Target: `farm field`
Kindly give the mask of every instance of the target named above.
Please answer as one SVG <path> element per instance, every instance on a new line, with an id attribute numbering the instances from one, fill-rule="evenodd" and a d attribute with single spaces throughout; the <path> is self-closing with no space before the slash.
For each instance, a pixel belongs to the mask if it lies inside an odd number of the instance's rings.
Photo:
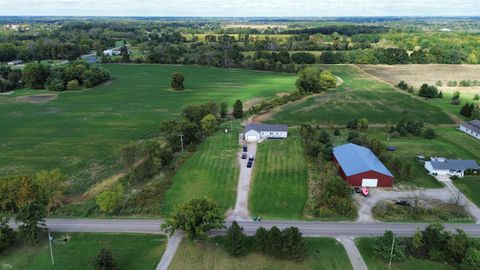
<path id="1" fill-rule="evenodd" d="M 369 270 L 381 270 L 388 269 L 388 262 L 386 263 L 375 257 L 372 249 L 373 239 L 369 238 L 360 238 L 356 240 L 356 244 Z M 410 257 L 402 262 L 396 262 L 392 263 L 391 269 L 396 270 L 415 270 L 419 269 L 426 270 L 454 270 L 455 268 L 442 264 L 426 260 L 422 260 Z"/>
<path id="2" fill-rule="evenodd" d="M 0 175 L 31 173 L 41 169 L 59 168 L 68 175 L 71 181 L 70 193 L 78 193 L 84 191 L 93 184 L 120 171 L 122 167 L 118 160 L 118 149 L 128 142 L 159 136 L 159 125 L 162 120 L 177 118 L 182 106 L 188 103 L 199 103 L 211 101 L 226 101 L 231 105 L 237 99 L 244 101 L 264 97 L 272 97 L 279 92 L 288 92 L 294 89 L 295 76 L 290 74 L 248 71 L 233 69 L 221 69 L 212 67 L 169 65 L 103 65 L 112 73 L 112 81 L 89 90 L 65 92 L 56 94 L 46 103 L 31 103 L 19 102 L 17 96 L 26 91 L 32 94 L 32 90 L 18 90 L 13 96 L 0 95 Z M 170 76 L 175 71 L 182 72 L 186 78 L 184 91 L 176 92 L 169 90 Z M 36 97 L 26 97 L 34 101 Z"/>
<path id="3" fill-rule="evenodd" d="M 281 140 L 271 140 L 263 142 L 258 145 L 257 154 L 252 177 L 252 186 L 249 200 L 251 213 L 262 217 L 271 219 L 275 218 L 288 219 L 292 219 L 301 218 L 307 197 L 307 170 L 304 158 L 303 142 L 297 133 L 295 129 L 290 129 L 288 138 Z"/>
<path id="4" fill-rule="evenodd" d="M 334 74 L 343 80 L 343 84 L 335 89 L 329 90 L 300 102 L 289 104 L 285 106 L 279 111 L 274 113 L 266 122 L 271 123 L 284 123 L 292 125 L 297 125 L 302 122 L 310 122 L 314 124 L 337 125 L 344 125 L 350 120 L 354 118 L 367 118 L 371 124 L 390 124 L 395 123 L 402 118 L 406 116 L 421 117 L 425 122 L 433 124 L 451 124 L 452 122 L 446 113 L 444 113 L 441 109 L 409 95 L 398 91 L 386 83 L 381 82 L 372 78 L 367 74 L 353 66 L 349 65 L 332 65 L 323 67 L 330 69 Z"/>
<path id="5" fill-rule="evenodd" d="M 186 269 L 204 270 L 227 269 L 248 270 L 259 269 L 274 269 L 278 270 L 285 269 L 299 269 L 346 270 L 353 269 L 343 247 L 335 239 L 329 238 L 306 238 L 307 257 L 304 261 L 300 262 L 281 260 L 276 260 L 261 253 L 256 252 L 252 237 L 248 238 L 248 248 L 249 253 L 245 256 L 237 258 L 230 256 L 224 249 L 224 239 L 220 237 L 216 237 L 205 242 L 196 243 L 188 240 L 182 242 L 169 269 L 175 270 Z"/>
<path id="6" fill-rule="evenodd" d="M 236 198 L 236 190 L 239 171 L 237 160 L 237 153 L 239 148 L 238 139 L 238 134 L 235 132 L 227 134 L 220 132 L 215 135 L 208 138 L 198 146 L 195 152 L 176 173 L 173 179 L 173 184 L 167 191 L 163 202 L 162 213 L 163 216 L 168 216 L 176 207 L 193 198 L 198 198 L 207 197 L 218 203 L 222 211 L 226 211 L 234 205 Z"/>
<path id="7" fill-rule="evenodd" d="M 55 261 L 55 267 L 51 267 L 50 251 L 48 245 L 47 235 L 43 235 L 38 244 L 32 245 L 18 245 L 1 253 L 0 256 L 0 263 L 1 269 L 22 270 L 54 269 L 71 270 L 93 270 L 93 258 L 101 248 L 108 247 L 112 251 L 118 270 L 128 270 L 132 269 L 147 270 L 151 270 L 155 269 L 165 249 L 167 241 L 166 237 L 162 235 L 120 234 L 75 233 L 74 233 L 52 233 L 54 239 L 52 243 Z M 63 236 L 69 236 L 70 238 L 66 243 L 59 239 Z"/>
<path id="8" fill-rule="evenodd" d="M 465 178 L 461 179 L 454 180 L 454 184 L 474 203 L 478 206 L 480 207 L 480 176 L 466 176 Z"/>
<path id="9" fill-rule="evenodd" d="M 392 155 L 397 155 L 405 159 L 411 160 L 415 178 L 410 182 L 404 184 L 412 184 L 419 187 L 432 188 L 443 186 L 431 176 L 426 173 L 423 167 L 423 164 L 415 160 L 418 155 L 423 155 L 427 157 L 434 156 L 445 156 L 454 159 L 471 159 L 478 160 L 480 156 L 480 145 L 476 139 L 454 128 L 442 127 L 434 128 L 436 134 L 436 138 L 432 140 L 425 139 L 421 137 L 408 136 L 404 137 L 389 137 L 386 129 L 370 129 L 367 133 L 373 138 L 378 138 L 386 144 L 398 148 Z"/>

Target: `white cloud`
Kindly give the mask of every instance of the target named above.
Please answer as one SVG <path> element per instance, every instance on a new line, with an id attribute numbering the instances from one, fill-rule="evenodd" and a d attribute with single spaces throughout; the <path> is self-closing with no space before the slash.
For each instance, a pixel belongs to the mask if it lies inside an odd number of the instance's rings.
<path id="1" fill-rule="evenodd" d="M 241 0 L 117 0 L 113 1 L 103 0 L 0 0 L 0 15 L 62 15 L 105 16 L 245 16 L 272 16 L 276 17 L 291 16 L 310 16 L 314 17 L 333 16 L 436 16 L 440 15 L 451 16 L 471 16 L 480 15 L 480 9 L 478 5 L 478 0 L 406 0 L 400 1 L 382 0 Z"/>

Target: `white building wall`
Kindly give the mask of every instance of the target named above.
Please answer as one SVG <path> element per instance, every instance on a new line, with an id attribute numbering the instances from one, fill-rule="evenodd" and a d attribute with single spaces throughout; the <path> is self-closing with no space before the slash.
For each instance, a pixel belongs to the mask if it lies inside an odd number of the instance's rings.
<path id="1" fill-rule="evenodd" d="M 474 137 L 478 139 L 480 139 L 480 134 L 467 128 L 467 127 L 460 125 L 459 130 L 463 131 L 465 133 Z"/>
<path id="2" fill-rule="evenodd" d="M 459 171 L 441 170 L 437 170 L 432 167 L 431 162 L 427 161 L 424 166 L 427 171 L 432 175 L 441 175 L 456 176 L 460 178 L 463 178 L 464 176 L 464 171 Z"/>

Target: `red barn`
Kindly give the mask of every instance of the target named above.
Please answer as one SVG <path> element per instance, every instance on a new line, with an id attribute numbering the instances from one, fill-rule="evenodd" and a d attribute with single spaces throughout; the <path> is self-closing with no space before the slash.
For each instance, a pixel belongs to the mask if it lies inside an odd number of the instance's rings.
<path id="1" fill-rule="evenodd" d="M 393 187 L 393 175 L 383 164 L 370 149 L 354 144 L 350 143 L 333 148 L 333 160 L 337 165 L 340 174 L 344 180 L 348 182 L 348 185 L 362 187 Z"/>

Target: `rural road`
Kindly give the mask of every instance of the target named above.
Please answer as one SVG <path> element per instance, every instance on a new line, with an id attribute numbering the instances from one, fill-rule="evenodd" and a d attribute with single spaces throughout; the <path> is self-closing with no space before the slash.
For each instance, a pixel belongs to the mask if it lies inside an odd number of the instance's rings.
<path id="1" fill-rule="evenodd" d="M 169 237 L 166 249 L 156 269 L 157 270 L 167 270 L 170 264 L 173 260 L 175 256 L 177 250 L 183 238 L 183 233 L 178 232 L 173 235 L 173 236 Z"/>
<path id="2" fill-rule="evenodd" d="M 360 252 L 355 244 L 354 239 L 353 237 L 338 237 L 337 240 L 343 245 L 350 260 L 353 268 L 355 270 L 368 270 L 368 268 L 364 261 L 362 256 Z"/>
<path id="3" fill-rule="evenodd" d="M 253 235 L 259 227 L 271 228 L 273 226 L 284 228 L 292 226 L 298 227 L 304 236 L 314 237 L 319 236 L 337 237 L 339 236 L 356 237 L 382 235 L 387 230 L 391 230 L 395 233 L 401 236 L 410 236 L 414 234 L 417 229 L 422 229 L 429 224 L 423 223 L 365 223 L 343 222 L 296 221 L 263 221 L 259 222 L 247 221 L 238 221 L 239 225 L 244 227 L 245 234 Z M 164 232 L 159 228 L 164 220 L 140 220 L 118 219 L 47 219 L 47 225 L 51 231 L 66 232 L 107 232 L 130 233 L 140 233 L 161 234 Z M 480 237 L 480 224 L 445 224 L 446 229 L 453 231 L 457 228 L 462 229 L 468 234 L 473 237 Z M 224 230 L 211 232 L 214 235 L 224 234 Z M 16 228 L 16 224 L 12 223 L 12 227 Z"/>
<path id="4" fill-rule="evenodd" d="M 238 221 L 243 220 L 249 220 L 251 219 L 249 214 L 248 205 L 249 192 L 250 188 L 252 174 L 253 168 L 248 168 L 246 167 L 249 155 L 254 155 L 255 158 L 256 156 L 257 145 L 257 142 L 247 143 L 247 159 L 240 159 L 243 152 L 243 148 L 240 149 L 238 156 L 238 160 L 240 168 L 239 178 L 237 190 L 237 197 L 235 207 L 232 213 L 227 217 L 227 221 L 231 221 L 236 220 Z M 252 164 L 255 165 L 256 161 Z"/>

